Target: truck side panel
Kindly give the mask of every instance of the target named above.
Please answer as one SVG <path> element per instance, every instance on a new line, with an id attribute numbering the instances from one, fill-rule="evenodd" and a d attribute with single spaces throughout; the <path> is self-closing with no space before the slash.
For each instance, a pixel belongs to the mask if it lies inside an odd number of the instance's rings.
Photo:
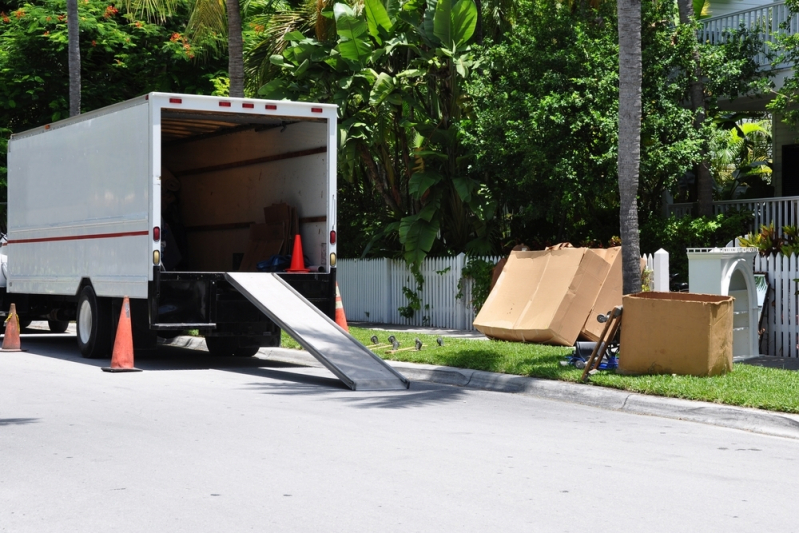
<path id="1" fill-rule="evenodd" d="M 136 105 L 128 106 L 104 115 L 54 126 L 50 129 L 13 138 L 9 144 L 8 167 L 13 177 L 8 187 L 9 269 L 8 292 L 18 293 L 75 295 L 82 278 L 90 277 L 98 296 L 146 298 L 152 267 L 150 209 L 151 196 L 150 157 L 149 112 L 146 100 Z"/>

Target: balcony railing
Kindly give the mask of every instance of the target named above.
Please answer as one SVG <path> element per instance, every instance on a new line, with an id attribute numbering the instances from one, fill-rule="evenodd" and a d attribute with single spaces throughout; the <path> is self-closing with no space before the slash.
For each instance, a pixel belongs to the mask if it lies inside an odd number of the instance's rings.
<path id="1" fill-rule="evenodd" d="M 754 217 L 750 231 L 755 232 L 759 231 L 761 226 L 773 223 L 775 227 L 780 233 L 784 226 L 799 226 L 799 197 L 793 197 L 782 197 L 759 199 L 731 200 L 714 202 L 714 213 L 718 214 L 734 209 L 751 211 Z M 668 212 L 678 218 L 691 214 L 694 204 L 690 203 L 668 204 Z"/>
<path id="2" fill-rule="evenodd" d="M 702 21 L 703 26 L 698 35 L 700 41 L 712 44 L 720 44 L 728 42 L 733 36 L 735 31 L 743 28 L 757 34 L 762 42 L 762 48 L 755 58 L 759 68 L 768 67 L 771 63 L 770 53 L 774 48 L 778 35 L 789 35 L 799 32 L 799 16 L 792 18 L 787 28 L 780 27 L 789 17 L 790 11 L 783 1 L 755 8 L 736 12 L 728 15 L 710 18 Z"/>

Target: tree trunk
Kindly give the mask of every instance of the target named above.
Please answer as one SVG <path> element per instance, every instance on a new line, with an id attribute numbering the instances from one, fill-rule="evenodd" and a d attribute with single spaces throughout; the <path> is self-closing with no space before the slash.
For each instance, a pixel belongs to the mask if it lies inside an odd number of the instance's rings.
<path id="1" fill-rule="evenodd" d="M 231 97 L 244 97 L 243 45 L 240 6 L 238 0 L 226 0 L 226 4 L 228 24 L 228 37 L 229 69 L 230 87 L 229 92 Z"/>
<path id="2" fill-rule="evenodd" d="M 623 294 L 639 293 L 641 289 L 640 254 L 637 200 L 640 160 L 640 138 L 642 109 L 641 94 L 642 72 L 641 33 L 641 0 L 618 0 L 617 6 L 619 39 L 619 122 L 618 145 L 618 174 L 620 198 L 620 219 L 622 250 Z"/>
<path id="3" fill-rule="evenodd" d="M 79 46 L 79 17 L 77 0 L 67 0 L 68 49 L 69 102 L 69 112 L 70 116 L 75 116 L 80 114 L 81 104 L 81 62 Z"/>
<path id="4" fill-rule="evenodd" d="M 702 128 L 707 114 L 702 75 L 701 62 L 697 38 L 695 34 L 692 49 L 692 58 L 694 65 L 693 71 L 690 81 L 690 94 L 691 108 L 694 114 L 694 126 L 698 131 Z M 700 216 L 712 216 L 713 212 L 713 181 L 707 158 L 707 149 L 703 147 L 700 154 L 702 159 L 697 168 L 697 196 Z M 695 17 L 692 0 L 678 0 L 680 23 L 684 25 L 694 25 Z"/>

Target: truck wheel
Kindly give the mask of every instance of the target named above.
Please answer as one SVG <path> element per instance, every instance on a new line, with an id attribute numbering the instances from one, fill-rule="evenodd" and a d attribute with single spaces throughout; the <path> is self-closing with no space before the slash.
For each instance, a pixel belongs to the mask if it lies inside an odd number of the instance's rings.
<path id="1" fill-rule="evenodd" d="M 67 330 L 69 325 L 69 321 L 48 320 L 48 325 L 51 332 L 56 333 L 63 333 Z"/>
<path id="2" fill-rule="evenodd" d="M 211 355 L 218 356 L 224 356 L 251 357 L 255 355 L 261 347 L 257 344 L 248 344 L 248 338 L 228 337 L 206 337 L 205 339 L 208 350 Z"/>
<path id="3" fill-rule="evenodd" d="M 87 358 L 100 358 L 109 356 L 112 346 L 112 327 L 111 304 L 110 299 L 97 297 L 95 292 L 91 286 L 87 286 L 82 289 L 79 297 L 77 309 L 77 342 L 82 355 Z"/>

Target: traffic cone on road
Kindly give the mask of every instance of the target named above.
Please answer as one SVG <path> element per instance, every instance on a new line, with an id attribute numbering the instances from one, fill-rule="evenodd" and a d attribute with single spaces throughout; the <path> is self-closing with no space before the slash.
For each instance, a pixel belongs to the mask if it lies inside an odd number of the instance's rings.
<path id="1" fill-rule="evenodd" d="M 290 266 L 285 272 L 309 272 L 309 269 L 305 268 L 300 234 L 296 234 L 294 238 L 294 243 Z"/>
<path id="2" fill-rule="evenodd" d="M 5 323 L 6 326 L 1 351 L 10 352 L 22 351 L 21 348 L 19 332 L 20 332 L 19 318 L 17 314 L 15 304 L 11 302 L 9 313 Z"/>
<path id="3" fill-rule="evenodd" d="M 343 329 L 348 332 L 349 331 L 342 299 L 340 293 L 338 284 L 336 281 L 336 289 L 335 312 L 335 322 Z"/>
<path id="4" fill-rule="evenodd" d="M 130 306 L 129 298 L 125 296 L 122 306 L 112 356 L 111 366 L 101 368 L 106 372 L 137 372 L 142 370 L 133 367 L 134 359 Z"/>

